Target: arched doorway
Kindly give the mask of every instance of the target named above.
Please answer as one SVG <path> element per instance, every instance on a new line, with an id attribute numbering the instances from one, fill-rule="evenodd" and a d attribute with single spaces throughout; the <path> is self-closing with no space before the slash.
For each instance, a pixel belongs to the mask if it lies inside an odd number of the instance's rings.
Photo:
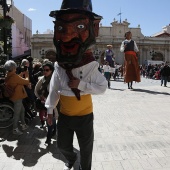
<path id="1" fill-rule="evenodd" d="M 50 60 L 51 62 L 55 62 L 56 60 L 56 52 L 55 52 L 51 50 L 49 51 L 47 51 L 46 54 L 46 58 Z"/>
<path id="2" fill-rule="evenodd" d="M 152 56 L 152 60 L 157 61 L 163 61 L 164 59 L 163 55 L 161 53 L 157 52 Z"/>

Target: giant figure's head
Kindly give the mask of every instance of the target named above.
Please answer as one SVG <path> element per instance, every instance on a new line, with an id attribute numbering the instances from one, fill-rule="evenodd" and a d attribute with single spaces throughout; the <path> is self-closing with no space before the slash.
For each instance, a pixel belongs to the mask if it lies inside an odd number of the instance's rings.
<path id="1" fill-rule="evenodd" d="M 92 5 L 91 0 L 63 0 L 63 2 L 60 10 L 55 11 L 51 11 L 50 16 L 55 18 L 54 25 L 55 23 L 54 32 L 54 45 L 56 46 L 57 54 L 56 60 L 57 60 L 59 64 L 72 64 L 76 65 L 80 63 L 83 58 L 86 51 L 91 46 L 95 43 L 95 39 L 98 35 L 99 25 L 99 23 L 102 18 L 102 17 L 92 12 Z"/>

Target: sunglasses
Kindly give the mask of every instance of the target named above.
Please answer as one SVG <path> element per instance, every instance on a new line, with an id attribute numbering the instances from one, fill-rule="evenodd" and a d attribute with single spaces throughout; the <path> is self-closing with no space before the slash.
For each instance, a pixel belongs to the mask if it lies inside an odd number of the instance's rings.
<path id="1" fill-rule="evenodd" d="M 43 69 L 44 72 L 49 72 L 51 70 L 49 69 Z"/>

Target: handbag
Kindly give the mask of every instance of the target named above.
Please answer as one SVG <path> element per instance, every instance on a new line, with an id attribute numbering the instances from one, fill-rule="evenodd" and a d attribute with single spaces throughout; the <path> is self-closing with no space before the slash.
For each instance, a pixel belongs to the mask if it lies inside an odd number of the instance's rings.
<path id="1" fill-rule="evenodd" d="M 11 76 L 7 78 L 5 78 L 5 80 L 2 86 L 3 92 L 3 97 L 5 98 L 9 98 L 13 96 L 15 92 L 15 90 L 16 86 L 15 88 L 13 87 L 9 84 L 8 83 L 8 82 L 11 78 Z"/>
<path id="2" fill-rule="evenodd" d="M 15 89 L 9 85 L 8 85 L 4 83 L 2 89 L 3 87 L 3 97 L 8 98 L 9 98 L 14 95 L 15 91 Z"/>

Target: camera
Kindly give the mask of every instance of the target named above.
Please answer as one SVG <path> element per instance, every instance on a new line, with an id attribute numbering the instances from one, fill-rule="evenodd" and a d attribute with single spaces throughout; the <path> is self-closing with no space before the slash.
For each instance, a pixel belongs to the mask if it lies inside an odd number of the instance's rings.
<path id="1" fill-rule="evenodd" d="M 26 66 L 21 66 L 21 72 L 23 72 L 27 71 L 28 67 Z"/>

